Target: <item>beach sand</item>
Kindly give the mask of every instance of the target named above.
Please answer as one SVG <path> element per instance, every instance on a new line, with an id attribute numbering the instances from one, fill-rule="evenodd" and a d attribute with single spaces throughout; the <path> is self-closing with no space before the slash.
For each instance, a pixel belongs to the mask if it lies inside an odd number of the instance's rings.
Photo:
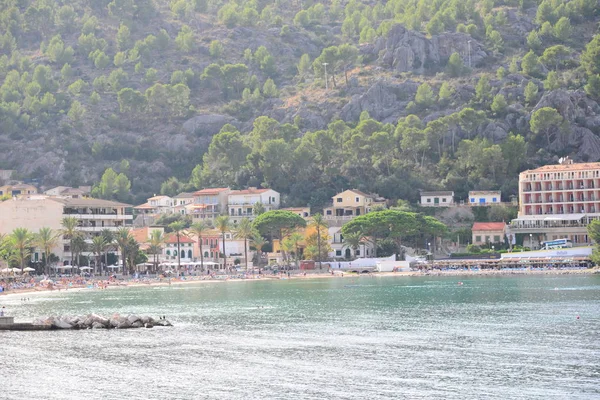
<path id="1" fill-rule="evenodd" d="M 286 279 L 294 280 L 319 279 L 334 279 L 355 278 L 358 274 L 345 272 L 332 274 L 327 272 L 319 273 L 312 272 L 306 275 L 298 274 L 289 276 L 264 275 L 260 278 L 249 278 L 243 279 L 239 278 L 219 279 L 189 279 L 171 278 L 171 283 L 166 279 L 159 281 L 154 280 L 146 281 L 121 281 L 113 282 L 104 289 L 97 287 L 90 288 L 89 285 L 74 285 L 68 288 L 62 287 L 52 290 L 41 286 L 30 288 L 8 290 L 0 293 L 0 297 L 31 295 L 53 292 L 97 290 L 112 290 L 146 286 L 170 286 L 211 283 L 245 282 L 252 281 L 264 281 Z M 591 274 L 600 273 L 598 267 L 590 269 L 560 269 L 538 270 L 444 270 L 393 272 L 376 272 L 369 275 L 376 278 L 393 277 L 449 276 L 462 277 L 485 276 L 544 275 Z M 104 279 L 92 279 L 89 283 L 104 281 Z"/>

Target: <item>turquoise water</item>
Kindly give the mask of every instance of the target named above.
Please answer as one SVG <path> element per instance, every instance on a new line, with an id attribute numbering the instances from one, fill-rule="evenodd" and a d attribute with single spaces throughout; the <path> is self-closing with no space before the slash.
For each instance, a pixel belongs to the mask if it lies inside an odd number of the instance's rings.
<path id="1" fill-rule="evenodd" d="M 19 297 L 0 297 L 0 305 L 6 305 L 11 314 L 24 321 L 48 314 L 130 313 L 166 316 L 176 325 L 172 328 L 96 331 L 0 332 L 0 399 L 14 399 L 370 399 L 600 399 L 600 275 L 590 276 L 435 278 L 380 278 L 374 277 L 220 283 L 98 291 L 48 293 L 31 296 L 29 302 L 21 302 Z"/>

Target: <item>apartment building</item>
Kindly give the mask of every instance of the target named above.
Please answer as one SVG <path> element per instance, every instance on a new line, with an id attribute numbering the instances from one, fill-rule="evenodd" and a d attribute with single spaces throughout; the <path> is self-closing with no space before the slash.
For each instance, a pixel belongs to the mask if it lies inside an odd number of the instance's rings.
<path id="1" fill-rule="evenodd" d="M 206 188 L 193 193 L 193 202 L 188 205 L 188 210 L 187 214 L 192 216 L 193 220 L 213 220 L 227 210 L 228 197 L 231 192 L 230 188 Z"/>
<path id="2" fill-rule="evenodd" d="M 272 189 L 265 189 L 249 188 L 244 190 L 233 190 L 228 195 L 228 213 L 233 223 L 236 224 L 243 218 L 255 218 L 254 206 L 260 203 L 263 207 L 265 211 L 269 211 L 279 209 L 280 203 L 280 194 L 276 191 Z"/>
<path id="3" fill-rule="evenodd" d="M 591 242 L 587 235 L 587 225 L 593 220 L 600 218 L 600 163 L 574 163 L 571 159 L 566 158 L 560 160 L 559 164 L 543 166 L 539 168 L 522 172 L 519 176 L 519 217 L 511 222 L 511 233 L 525 235 L 524 245 L 535 246 L 541 242 L 555 239 L 568 238 L 576 245 L 585 245 Z"/>
<path id="4" fill-rule="evenodd" d="M 156 215 L 173 213 L 174 200 L 168 196 L 160 195 L 149 198 L 147 202 L 141 205 L 134 207 L 136 214 Z"/>
<path id="5" fill-rule="evenodd" d="M 106 200 L 87 198 L 61 198 L 42 195 L 31 195 L 0 202 L 0 233 L 9 234 L 16 228 L 27 228 L 30 232 L 37 233 L 41 227 L 47 227 L 59 232 L 62 228 L 62 220 L 66 217 L 75 217 L 78 221 L 78 230 L 84 234 L 86 240 L 90 241 L 93 236 L 100 235 L 104 229 L 115 231 L 121 227 L 132 227 L 133 217 L 131 205 Z M 70 261 L 69 240 L 62 240 L 60 244 L 52 252 L 64 262 Z M 42 253 L 37 251 L 33 253 Z"/>

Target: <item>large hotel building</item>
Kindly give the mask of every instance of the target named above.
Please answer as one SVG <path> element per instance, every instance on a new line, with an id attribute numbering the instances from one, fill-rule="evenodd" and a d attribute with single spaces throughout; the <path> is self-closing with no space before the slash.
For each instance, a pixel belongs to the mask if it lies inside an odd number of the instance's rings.
<path id="1" fill-rule="evenodd" d="M 559 164 L 543 166 L 539 168 L 522 172 L 519 176 L 519 217 L 511 222 L 511 234 L 524 234 L 524 245 L 534 246 L 544 241 L 566 238 L 570 239 L 574 246 L 585 245 L 591 242 L 587 234 L 587 226 L 593 219 L 600 219 L 600 163 L 573 163 L 571 159 L 566 158 L 560 160 Z"/>

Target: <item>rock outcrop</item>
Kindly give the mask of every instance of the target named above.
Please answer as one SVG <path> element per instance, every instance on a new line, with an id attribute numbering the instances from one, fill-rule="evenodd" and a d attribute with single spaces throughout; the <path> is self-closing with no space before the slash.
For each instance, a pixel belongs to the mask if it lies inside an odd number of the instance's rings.
<path id="1" fill-rule="evenodd" d="M 118 329 L 141 328 L 141 327 L 152 328 L 155 326 L 173 326 L 167 319 L 160 319 L 156 320 L 151 317 L 133 315 L 123 316 L 116 314 L 109 318 L 107 318 L 94 314 L 81 316 L 56 316 L 40 318 L 34 321 L 32 325 L 41 325 L 50 326 L 54 329 Z"/>
<path id="2" fill-rule="evenodd" d="M 224 125 L 229 123 L 236 125 L 236 121 L 232 118 L 228 116 L 217 114 L 202 114 L 188 120 L 183 124 L 183 128 L 186 132 L 204 136 L 211 136 L 219 132 Z"/>
<path id="3" fill-rule="evenodd" d="M 373 55 L 379 55 L 379 63 L 383 66 L 398 72 L 415 71 L 422 74 L 425 70 L 445 65 L 451 54 L 457 52 L 462 58 L 465 64 L 469 65 L 469 56 L 471 66 L 479 66 L 487 56 L 483 46 L 469 35 L 464 33 L 446 33 L 434 36 L 430 39 L 418 32 L 407 29 L 402 25 L 395 25 L 385 37 L 380 37 L 372 47 L 365 47 L 362 52 L 369 52 Z"/>
<path id="4" fill-rule="evenodd" d="M 393 83 L 385 80 L 381 80 L 372 85 L 363 95 L 354 95 L 348 103 L 341 110 L 340 116 L 343 120 L 350 121 L 357 121 L 362 111 L 368 111 L 371 117 L 383 122 L 396 123 L 398 119 L 404 112 L 406 106 L 413 98 L 419 85 L 418 83 L 411 81 L 407 81 L 400 83 Z"/>

